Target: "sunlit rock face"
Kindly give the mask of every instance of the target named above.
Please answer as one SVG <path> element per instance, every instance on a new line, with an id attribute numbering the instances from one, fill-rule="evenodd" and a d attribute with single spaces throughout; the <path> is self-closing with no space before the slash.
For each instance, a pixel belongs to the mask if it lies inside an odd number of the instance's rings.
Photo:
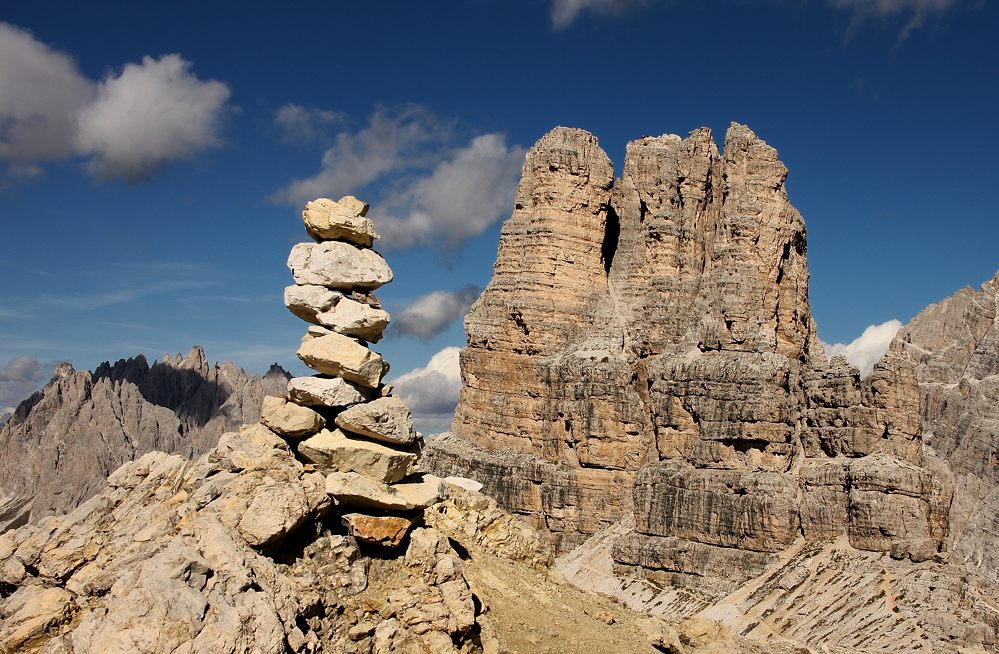
<path id="1" fill-rule="evenodd" d="M 468 345 L 461 358 L 463 387 L 451 435 L 432 444 L 427 465 L 437 472 L 475 477 L 507 508 L 526 517 L 565 552 L 602 528 L 633 515 L 635 527 L 613 550 L 619 572 L 710 591 L 719 583 L 749 578 L 796 541 L 844 538 L 855 548 L 921 559 L 938 553 L 947 537 L 951 478 L 927 461 L 920 439 L 920 395 L 911 357 L 897 348 L 865 379 L 842 358 L 826 359 L 809 308 L 805 224 L 784 191 L 787 170 L 774 150 L 743 125 L 732 124 L 719 151 L 708 129 L 629 142 L 621 178 L 614 182 L 611 163 L 591 133 L 559 127 L 542 137 L 527 155 L 513 213 L 503 228 L 492 280 L 466 318 Z"/>

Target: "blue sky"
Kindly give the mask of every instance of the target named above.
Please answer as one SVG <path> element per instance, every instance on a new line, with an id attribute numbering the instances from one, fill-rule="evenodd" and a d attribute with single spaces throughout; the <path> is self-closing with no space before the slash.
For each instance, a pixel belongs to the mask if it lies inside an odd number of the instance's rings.
<path id="1" fill-rule="evenodd" d="M 746 123 L 778 150 L 790 169 L 789 194 L 808 223 L 812 305 L 823 341 L 848 343 L 870 325 L 910 318 L 924 306 L 996 272 L 999 188 L 995 166 L 999 57 L 997 8 L 975 0 L 800 0 L 744 1 L 472 0 L 450 2 L 243 3 L 113 3 L 10 2 L 0 9 L 0 215 L 4 246 L 0 266 L 0 408 L 45 380 L 51 361 L 68 360 L 81 368 L 141 352 L 153 357 L 202 344 L 212 360 L 230 359 L 257 373 L 275 361 L 303 373 L 294 353 L 304 325 L 282 307 L 288 249 L 306 238 L 298 216 L 302 197 L 353 193 L 369 202 L 397 280 L 378 293 L 398 325 L 378 346 L 398 374 L 425 366 L 433 354 L 464 342 L 459 314 L 490 275 L 501 220 L 507 217 L 523 151 L 555 124 L 590 129 L 619 167 L 628 139 L 711 126 L 720 141 L 730 120 Z"/>

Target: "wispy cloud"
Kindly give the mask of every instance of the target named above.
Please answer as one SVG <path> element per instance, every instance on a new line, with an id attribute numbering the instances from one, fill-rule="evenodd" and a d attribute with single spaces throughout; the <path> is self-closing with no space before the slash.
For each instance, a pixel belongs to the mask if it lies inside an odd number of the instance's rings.
<path id="1" fill-rule="evenodd" d="M 89 311 L 175 291 L 195 289 L 213 285 L 213 282 L 207 281 L 167 281 L 158 283 L 86 294 L 77 294 L 66 296 L 43 295 L 38 299 L 38 304 L 50 307 L 56 307 L 80 311 Z"/>
<path id="2" fill-rule="evenodd" d="M 395 393 L 405 400 L 412 411 L 417 430 L 423 433 L 437 433 L 449 429 L 459 397 L 461 386 L 459 359 L 461 349 L 457 347 L 447 347 L 436 353 L 424 367 L 417 368 L 402 375 L 391 382 L 395 388 Z"/>
<path id="3" fill-rule="evenodd" d="M 867 326 L 862 334 L 848 344 L 838 343 L 831 344 L 823 343 L 824 348 L 828 356 L 842 355 L 865 376 L 871 372 L 875 363 L 886 353 L 891 342 L 895 335 L 902 326 L 900 321 L 893 319 L 880 324 Z"/>
<path id="4" fill-rule="evenodd" d="M 651 4 L 655 0 L 552 0 L 551 7 L 551 18 L 553 29 L 560 30 L 567 28 L 583 14 L 590 13 L 601 16 L 618 16 Z"/>
<path id="5" fill-rule="evenodd" d="M 464 316 L 478 296 L 479 288 L 474 285 L 468 285 L 455 292 L 439 290 L 420 297 L 400 311 L 392 322 L 394 331 L 399 334 L 418 336 L 421 340 L 427 341 L 446 330 L 454 321 Z"/>
<path id="6" fill-rule="evenodd" d="M 855 26 L 861 22 L 872 19 L 887 19 L 902 18 L 904 22 L 899 33 L 898 42 L 902 42 L 910 36 L 913 31 L 923 26 L 930 17 L 943 14 L 966 2 L 966 0 L 827 0 L 831 6 L 851 12 Z"/>
<path id="7" fill-rule="evenodd" d="M 343 113 L 314 107 L 308 107 L 292 103 L 288 103 L 279 108 L 274 117 L 274 124 L 280 131 L 283 139 L 290 142 L 310 143 L 321 139 L 324 134 L 331 129 L 345 124 L 347 116 Z"/>
<path id="8" fill-rule="evenodd" d="M 96 82 L 82 75 L 71 56 L 37 40 L 31 33 L 12 25 L 0 22 L 0 87 L 4 92 L 0 107 L 0 163 L 5 164 L 0 177 L 0 187 L 42 175 L 42 164 L 81 154 L 86 160 L 88 170 L 99 179 L 119 178 L 131 183 L 147 179 L 173 162 L 188 159 L 222 143 L 220 132 L 230 93 L 229 86 L 219 81 L 199 79 L 192 71 L 192 64 L 175 53 L 158 58 L 144 57 L 140 63 L 129 63 Z"/>
<path id="9" fill-rule="evenodd" d="M 276 201 L 299 206 L 316 197 L 337 198 L 347 194 L 362 196 L 372 204 L 370 215 L 375 221 L 382 238 L 380 245 L 386 249 L 399 249 L 430 244 L 442 249 L 451 248 L 482 232 L 509 213 L 525 150 L 518 146 L 508 146 L 503 134 L 493 133 L 476 136 L 462 146 L 447 121 L 420 107 L 411 106 L 400 109 L 377 109 L 364 128 L 356 132 L 340 132 L 332 147 L 325 151 L 319 173 L 291 182 L 272 196 Z M 371 198 L 374 190 L 380 191 L 377 198 Z"/>

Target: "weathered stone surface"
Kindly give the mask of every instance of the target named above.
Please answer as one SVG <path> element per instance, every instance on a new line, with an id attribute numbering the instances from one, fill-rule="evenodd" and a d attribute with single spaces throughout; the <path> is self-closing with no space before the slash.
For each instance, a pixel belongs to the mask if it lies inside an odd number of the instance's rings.
<path id="1" fill-rule="evenodd" d="M 774 150 L 743 125 L 732 124 L 720 152 L 707 129 L 694 130 L 687 138 L 668 135 L 628 143 L 621 181 L 613 188 L 610 162 L 589 133 L 557 127 L 528 152 L 512 215 L 503 227 L 493 278 L 466 318 L 468 345 L 461 357 L 463 387 L 450 437 L 429 442 L 423 466 L 437 474 L 473 477 L 506 508 L 525 516 L 563 553 L 620 520 L 634 516 L 633 533 L 621 542 L 619 568 L 679 579 L 710 594 L 722 586 L 746 582 L 772 556 L 787 551 L 801 535 L 810 540 L 846 536 L 855 547 L 885 552 L 945 547 L 949 482 L 935 473 L 922 448 L 918 386 L 911 357 L 900 352 L 888 356 L 864 379 L 842 359 L 827 360 L 810 314 L 804 221 L 789 201 L 784 187 L 787 171 Z M 746 566 L 731 569 L 732 548 L 745 553 Z"/>
<path id="2" fill-rule="evenodd" d="M 337 429 L 332 431 L 324 430 L 298 444 L 297 450 L 302 457 L 326 471 L 351 472 L 359 473 L 379 482 L 394 483 L 411 474 L 417 458 L 415 454 L 399 451 L 371 441 L 350 437 Z"/>
<path id="3" fill-rule="evenodd" d="M 67 364 L 59 368 L 49 383 L 19 406 L 10 420 L 0 428 L 0 498 L 8 498 L 0 513 L 11 515 L 6 521 L 0 517 L 0 530 L 49 515 L 68 512 L 102 489 L 108 474 L 123 464 L 153 450 L 197 457 L 215 446 L 221 434 L 258 421 L 264 395 L 283 395 L 289 374 L 276 365 L 261 378 L 250 375 L 233 363 L 211 364 L 201 347 L 195 347 L 185 356 L 166 357 L 150 365 L 144 356 L 103 364 L 92 372 L 77 371 Z"/>
<path id="4" fill-rule="evenodd" d="M 899 331 L 891 345 L 891 350 L 905 353 L 914 359 L 924 420 L 924 437 L 953 473 L 955 486 L 950 521 L 953 549 L 972 571 L 994 584 L 999 584 L 999 469 L 995 462 L 999 459 L 999 278 L 998 274 L 977 289 L 965 288 L 936 304 L 930 305 Z"/>
<path id="5" fill-rule="evenodd" d="M 339 201 L 322 198 L 307 203 L 302 213 L 302 218 L 309 235 L 318 240 L 346 240 L 364 247 L 370 247 L 378 237 L 371 220 L 365 217 L 368 206 L 352 196 L 346 196 Z"/>
<path id="6" fill-rule="evenodd" d="M 338 242 L 325 242 L 321 243 L 299 243 L 292 248 L 287 264 L 297 285 L 317 285 L 339 290 L 373 290 L 391 281 L 393 277 L 391 271 L 383 258 L 372 250 L 358 248 L 348 243 Z"/>
<path id="7" fill-rule="evenodd" d="M 359 513 L 349 513 L 342 516 L 343 523 L 347 528 L 349 533 L 360 542 L 388 547 L 399 547 L 413 526 L 413 521 L 404 517 L 396 516 L 371 516 Z"/>
<path id="8" fill-rule="evenodd" d="M 284 304 L 296 316 L 308 322 L 318 323 L 318 314 L 328 311 L 335 305 L 337 300 L 341 298 L 343 294 L 318 285 L 296 285 L 286 287 L 284 293 Z"/>
<path id="9" fill-rule="evenodd" d="M 291 378 L 288 383 L 288 395 L 291 401 L 303 406 L 338 408 L 347 406 L 368 400 L 371 393 L 369 389 L 353 384 L 339 377 L 332 378 L 316 376 Z"/>
<path id="10" fill-rule="evenodd" d="M 382 333 L 389 323 L 389 314 L 383 310 L 342 296 L 336 301 L 334 306 L 316 315 L 316 322 L 338 333 L 363 339 L 369 342 L 376 342 L 381 339 Z"/>
<path id="11" fill-rule="evenodd" d="M 335 420 L 337 425 L 345 430 L 387 443 L 409 445 L 415 441 L 416 433 L 413 427 L 411 411 L 401 398 L 393 396 L 379 398 L 370 402 L 353 406 L 338 414 Z"/>
<path id="12" fill-rule="evenodd" d="M 347 336 L 334 333 L 323 333 L 316 337 L 310 332 L 303 339 L 297 355 L 305 364 L 321 373 L 338 376 L 367 388 L 377 388 L 383 375 L 388 371 L 388 365 L 381 356 Z"/>
<path id="13" fill-rule="evenodd" d="M 264 397 L 261 409 L 261 423 L 280 435 L 291 438 L 303 438 L 316 433 L 325 426 L 325 419 L 316 412 L 311 409 L 289 402 L 282 397 L 268 395 Z"/>
<path id="14" fill-rule="evenodd" d="M 383 509 L 393 511 L 405 511 L 418 508 L 426 508 L 446 498 L 449 492 L 441 479 L 432 475 L 424 475 L 421 479 L 403 482 L 390 486 L 354 472 L 333 472 L 326 477 L 326 491 L 342 505 L 351 507 Z"/>

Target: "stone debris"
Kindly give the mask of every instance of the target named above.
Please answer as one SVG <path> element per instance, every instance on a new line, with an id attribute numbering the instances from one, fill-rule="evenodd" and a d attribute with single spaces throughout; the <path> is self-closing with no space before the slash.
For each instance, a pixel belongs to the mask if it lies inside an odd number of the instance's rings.
<path id="1" fill-rule="evenodd" d="M 373 516 L 357 513 L 350 513 L 342 515 L 342 522 L 347 528 L 348 532 L 360 542 L 364 543 L 390 547 L 396 547 L 402 544 L 405 537 L 415 524 L 412 520 L 398 516 Z"/>

